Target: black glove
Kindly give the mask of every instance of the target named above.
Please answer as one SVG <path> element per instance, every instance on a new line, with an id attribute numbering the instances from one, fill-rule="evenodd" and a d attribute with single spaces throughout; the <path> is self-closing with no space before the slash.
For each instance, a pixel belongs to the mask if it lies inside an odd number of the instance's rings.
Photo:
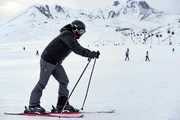
<path id="1" fill-rule="evenodd" d="M 95 58 L 99 58 L 100 52 L 98 50 L 97 52 L 93 51 L 89 53 L 88 57 L 94 59 Z"/>

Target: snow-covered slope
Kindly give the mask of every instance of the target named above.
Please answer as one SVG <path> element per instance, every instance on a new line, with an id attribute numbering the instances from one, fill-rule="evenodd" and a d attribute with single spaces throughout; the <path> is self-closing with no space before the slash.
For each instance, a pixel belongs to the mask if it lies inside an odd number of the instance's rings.
<path id="1" fill-rule="evenodd" d="M 85 114 L 84 120 L 163 120 L 180 120 L 180 107 L 179 109 L 180 101 L 180 86 L 179 88 L 180 80 L 179 72 L 180 70 L 179 64 L 180 54 L 180 50 L 179 46 L 175 47 L 175 52 L 172 54 L 172 46 L 163 46 L 153 45 L 151 50 L 148 45 L 130 45 L 125 44 L 124 46 L 112 46 L 114 45 L 96 47 L 91 46 L 87 48 L 93 50 L 99 50 L 101 53 L 100 57 L 97 61 L 93 74 L 88 96 L 84 107 L 84 111 L 98 111 L 116 109 L 115 113 L 111 114 Z M 28 106 L 30 93 L 37 82 L 39 77 L 39 64 L 40 56 L 35 55 L 37 47 L 40 53 L 41 53 L 44 47 L 39 48 L 39 45 L 45 45 L 48 43 L 40 43 L 36 41 L 32 43 L 7 44 L 0 51 L 0 96 L 0 120 L 55 120 L 56 118 L 33 117 L 13 116 L 9 116 L 2 114 L 5 112 L 23 112 L 25 104 Z M 87 59 L 72 53 L 66 59 L 62 64 L 66 71 L 70 80 L 69 87 L 70 92 L 72 90 L 79 77 L 87 63 Z M 93 59 L 88 68 L 84 74 L 70 99 L 70 103 L 75 107 L 80 109 L 82 105 L 88 82 L 93 63 Z M 43 92 L 43 95 L 41 99 L 41 104 L 47 111 L 51 111 L 51 105 L 56 105 L 57 99 L 58 84 L 54 77 L 51 77 L 46 88 Z M 128 47 L 130 50 L 130 61 L 124 61 L 125 56 L 125 52 Z M 144 61 L 146 51 L 149 51 L 150 58 L 150 62 Z M 26 51 L 23 51 L 22 46 L 26 45 Z M 92 40 L 89 37 L 87 41 Z"/>
<path id="2" fill-rule="evenodd" d="M 179 88 L 180 78 L 179 73 L 180 69 L 179 65 L 180 53 L 179 43 L 180 35 L 179 15 L 169 14 L 157 11 L 143 2 L 129 0 L 122 2 L 115 1 L 113 5 L 104 9 L 92 10 L 87 10 L 66 8 L 58 5 L 51 6 L 45 5 L 34 5 L 18 14 L 6 21 L 0 24 L 0 102 L 0 120 L 53 120 L 57 118 L 7 116 L 2 113 L 7 112 L 23 112 L 25 104 L 28 106 L 30 93 L 34 86 L 37 82 L 39 77 L 39 64 L 40 56 L 35 55 L 37 50 L 41 53 L 46 46 L 53 38 L 59 34 L 59 29 L 66 24 L 70 23 L 75 19 L 80 19 L 86 24 L 87 28 L 86 32 L 79 41 L 82 46 L 92 50 L 99 50 L 101 54 L 99 59 L 97 60 L 93 75 L 89 92 L 86 103 L 84 107 L 84 111 L 93 111 L 115 109 L 115 114 L 86 114 L 83 120 L 172 120 L 180 120 L 180 86 Z M 69 89 L 71 92 L 79 76 L 87 63 L 87 59 L 72 53 L 66 59 L 62 64 L 66 71 L 70 80 Z M 88 68 L 70 99 L 70 103 L 77 108 L 81 108 L 90 74 L 92 67 L 92 61 Z M 46 110 L 51 111 L 51 105 L 56 105 L 58 86 L 57 81 L 51 77 L 41 99 L 41 104 Z M 124 61 L 126 48 L 130 48 L 130 61 Z M 150 58 L 150 62 L 144 61 L 146 51 L 149 51 Z M 173 46 L 167 46 L 171 40 Z M 171 34 L 166 34 L 169 29 Z M 175 52 L 172 52 L 172 48 L 175 48 Z M 146 45 L 142 44 L 145 39 Z M 22 50 L 25 46 L 25 51 Z M 173 31 L 175 34 L 171 35 Z M 154 35 L 149 37 L 147 35 Z M 157 38 L 156 35 L 161 36 Z"/>

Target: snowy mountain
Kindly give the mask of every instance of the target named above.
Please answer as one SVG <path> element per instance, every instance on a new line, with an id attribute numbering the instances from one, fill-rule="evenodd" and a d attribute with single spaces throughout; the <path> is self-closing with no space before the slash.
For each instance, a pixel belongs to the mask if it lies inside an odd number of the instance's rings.
<path id="1" fill-rule="evenodd" d="M 126 3 L 122 4 L 118 1 L 115 1 L 113 5 L 104 9 L 100 9 L 91 11 L 80 9 L 76 9 L 76 10 L 68 8 L 63 7 L 58 5 L 51 5 L 53 6 L 45 5 L 34 5 L 29 8 L 23 12 L 7 22 L 11 22 L 12 20 L 19 19 L 23 14 L 23 16 L 27 15 L 30 16 L 26 19 L 32 18 L 30 19 L 35 19 L 39 17 L 37 16 L 40 16 L 45 19 L 51 19 L 70 18 L 77 18 L 96 19 L 105 19 L 116 18 L 128 15 L 132 17 L 133 16 L 138 19 L 141 20 L 143 20 L 149 16 L 153 14 L 158 14 L 160 15 L 164 12 L 159 12 L 149 6 L 145 1 L 141 1 L 127 0 Z"/>
<path id="2" fill-rule="evenodd" d="M 166 13 L 157 11 L 152 7 L 148 5 L 145 1 L 121 0 L 123 1 L 115 1 L 112 6 L 96 10 L 71 9 L 56 5 L 51 6 L 47 5 L 34 5 L 28 8 L 6 21 L 0 24 L 0 104 L 0 120 L 54 120 L 57 118 L 53 118 L 22 116 L 10 116 L 3 114 L 6 112 L 12 112 L 16 113 L 24 111 L 24 106 L 29 106 L 29 98 L 32 90 L 38 81 L 40 66 L 39 62 L 41 57 L 36 54 L 37 50 L 41 53 L 50 41 L 59 34 L 60 28 L 76 19 L 82 20 L 87 26 L 86 33 L 78 40 L 81 45 L 90 50 L 100 50 L 100 56 L 95 65 L 94 58 L 90 63 L 83 75 L 74 92 L 69 100 L 70 104 L 84 112 L 91 112 L 84 115 L 83 120 L 173 120 L 180 120 L 180 86 L 179 64 L 180 56 L 180 15 Z M 74 85 L 76 85 L 77 81 L 88 62 L 87 58 L 79 56 L 72 52 L 64 61 L 62 64 L 68 76 L 69 80 L 68 88 L 70 92 L 74 89 Z M 50 112 L 53 105 L 57 105 L 58 87 L 59 85 L 52 75 L 44 91 L 41 100 L 41 106 Z M 115 113 L 109 114 L 92 114 L 93 111 L 115 110 Z M 125 55 L 127 48 L 130 50 L 129 61 L 125 61 Z M 92 74 L 91 85 L 87 95 L 86 92 L 90 78 Z M 150 61 L 144 61 L 148 50 Z M 84 107 L 81 107 L 86 93 L 87 97 Z M 94 62 L 95 68 L 91 75 Z M 168 44 L 172 42 L 171 46 Z M 147 44 L 141 44 L 145 42 Z"/>
<path id="3" fill-rule="evenodd" d="M 147 2 L 143 1 L 128 0 L 126 1 L 115 1 L 111 6 L 104 9 L 90 10 L 78 9 L 74 9 L 68 8 L 58 5 L 42 5 L 38 4 L 34 5 L 23 11 L 6 21 L 0 24 L 0 40 L 1 43 L 12 42 L 18 42 L 38 40 L 50 40 L 58 34 L 59 34 L 59 29 L 66 24 L 71 22 L 75 19 L 79 19 L 83 21 L 87 25 L 88 33 L 84 36 L 91 36 L 93 41 L 89 41 L 91 42 L 98 41 L 102 39 L 106 41 L 116 41 L 112 43 L 121 43 L 125 41 L 132 40 L 132 33 L 134 33 L 133 36 L 137 36 L 138 33 L 141 37 L 136 38 L 135 42 L 139 42 L 141 43 L 145 40 L 142 40 L 149 37 L 141 35 L 143 29 L 146 29 L 151 35 L 151 31 L 153 31 L 157 34 L 162 31 L 166 32 L 167 29 L 173 28 L 173 30 L 179 28 L 178 22 L 180 15 L 167 14 L 163 12 L 160 12 L 149 6 Z M 108 34 L 114 34 L 117 38 L 111 38 Z M 168 37 L 167 35 L 162 39 L 167 39 Z M 122 32 L 117 33 L 117 31 L 120 31 L 123 30 L 123 34 Z M 122 39 L 118 41 L 117 39 Z"/>
<path id="4" fill-rule="evenodd" d="M 50 19 L 56 19 L 61 18 L 62 15 L 67 18 L 75 18 L 73 17 L 78 16 L 79 18 L 83 17 L 81 18 L 85 17 L 89 19 L 102 19 L 117 18 L 122 16 L 120 15 L 131 15 L 136 14 L 133 16 L 136 16 L 142 20 L 149 16 L 149 15 L 154 14 L 160 14 L 160 13 L 156 11 L 156 10 L 152 8 L 144 1 L 139 1 L 139 2 L 131 0 L 128 0 L 125 5 L 121 5 L 119 1 L 115 1 L 113 5 L 113 7 L 111 7 L 104 9 L 100 9 L 92 12 L 92 11 L 79 10 L 75 10 L 74 14 L 76 15 L 70 14 L 73 10 L 65 8 L 62 7 L 58 5 L 52 6 L 45 5 L 43 6 L 32 6 L 35 8 L 39 10 L 41 14 L 42 14 L 46 17 Z"/>

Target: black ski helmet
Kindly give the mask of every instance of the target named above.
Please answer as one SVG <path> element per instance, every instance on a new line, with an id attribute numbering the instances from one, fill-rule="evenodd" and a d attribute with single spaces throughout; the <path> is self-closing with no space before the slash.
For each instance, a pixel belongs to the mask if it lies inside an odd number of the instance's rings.
<path id="1" fill-rule="evenodd" d="M 86 27 L 84 23 L 81 21 L 79 20 L 75 20 L 71 23 L 72 27 L 73 30 L 78 29 L 80 31 L 78 33 L 81 35 L 85 33 L 86 31 Z"/>
<path id="2" fill-rule="evenodd" d="M 72 23 L 73 27 L 78 27 L 78 29 L 82 29 L 85 30 L 86 29 L 85 25 L 82 21 L 78 20 L 74 20 Z"/>

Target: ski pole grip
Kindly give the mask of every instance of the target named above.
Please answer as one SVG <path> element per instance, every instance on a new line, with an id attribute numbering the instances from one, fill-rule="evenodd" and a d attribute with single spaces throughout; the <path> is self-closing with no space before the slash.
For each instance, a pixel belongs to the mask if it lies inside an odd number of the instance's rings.
<path id="1" fill-rule="evenodd" d="M 88 59 L 89 63 L 91 60 L 91 58 L 89 56 Z"/>

